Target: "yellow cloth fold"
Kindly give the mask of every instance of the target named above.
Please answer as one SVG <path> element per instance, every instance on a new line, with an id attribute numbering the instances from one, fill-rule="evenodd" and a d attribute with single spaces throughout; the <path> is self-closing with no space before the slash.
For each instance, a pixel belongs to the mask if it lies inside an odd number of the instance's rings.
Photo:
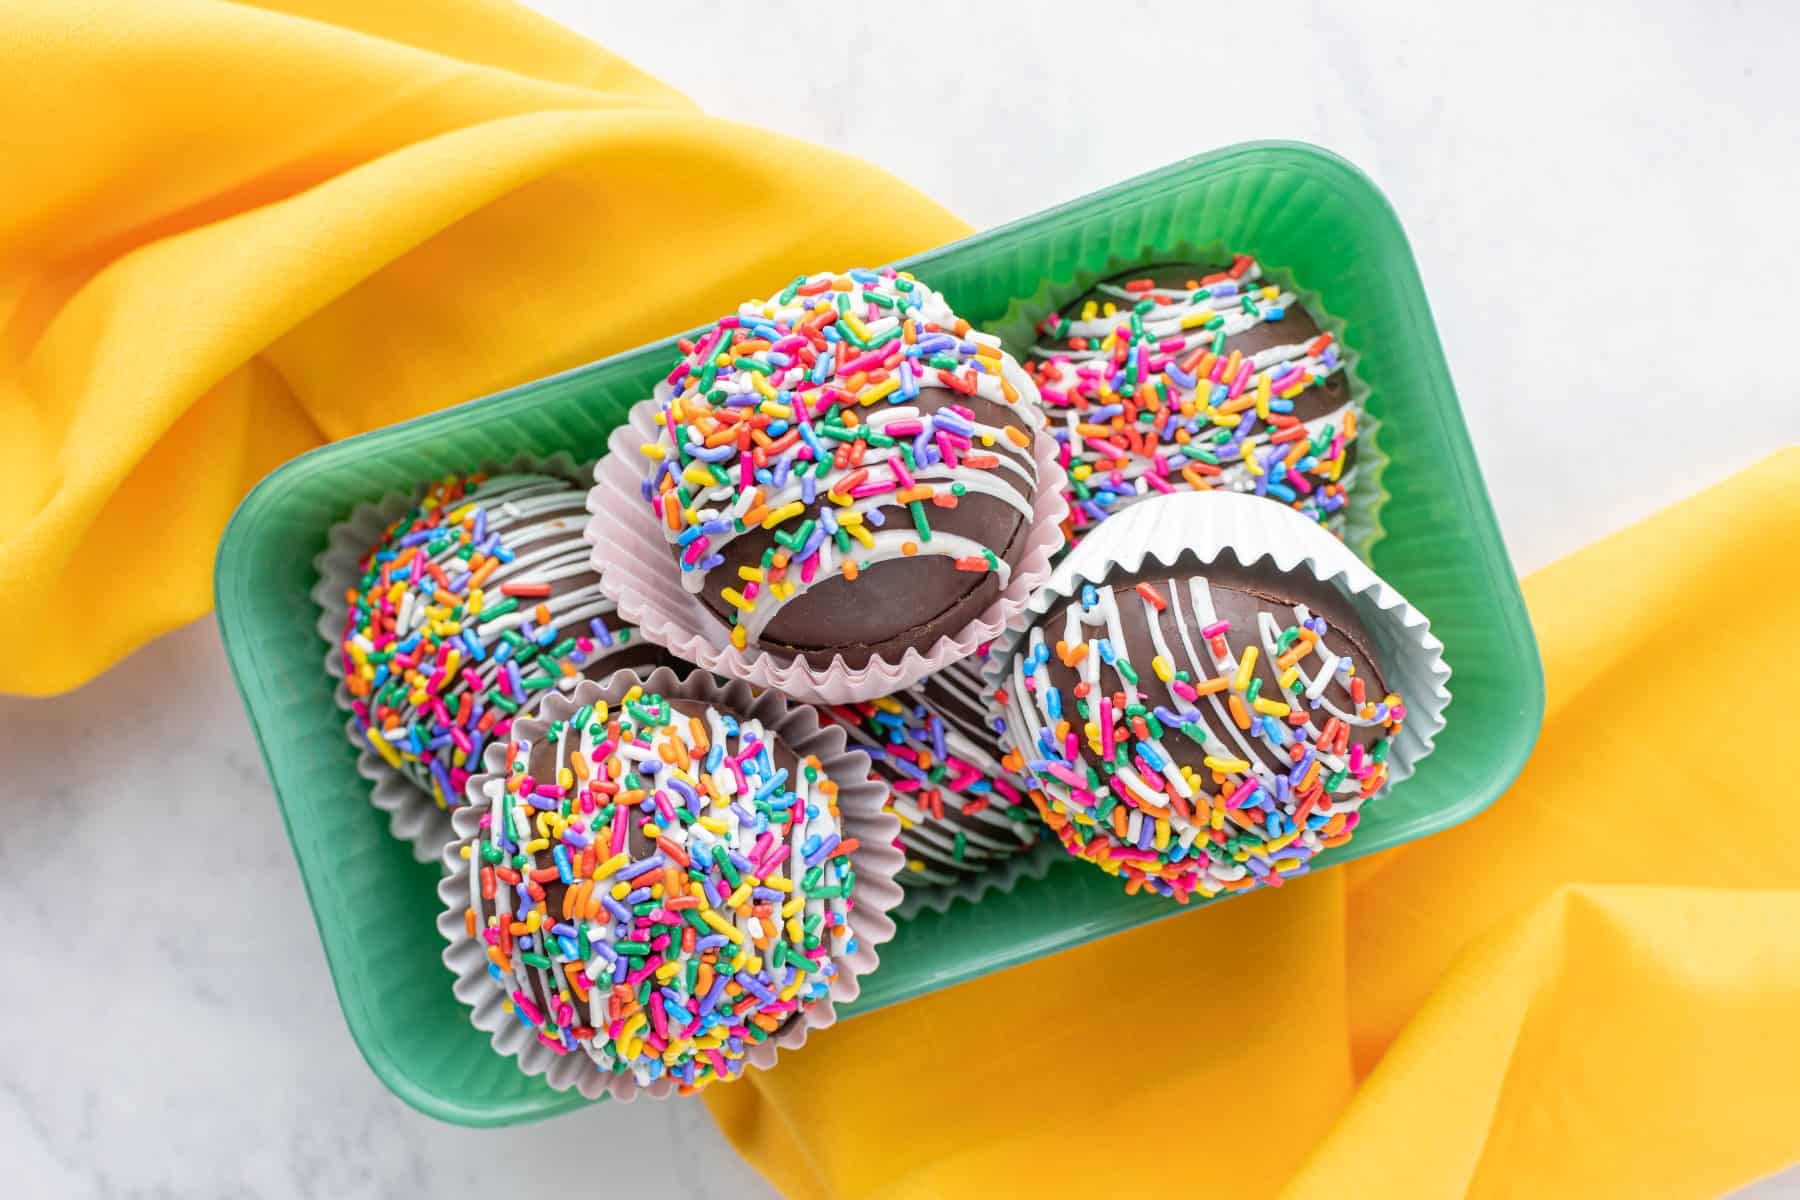
<path id="1" fill-rule="evenodd" d="M 967 228 L 916 191 L 858 160 L 707 116 L 658 81 L 552 23 L 498 0 L 295 0 L 258 7 L 198 0 L 61 0 L 0 11 L 0 110 L 7 132 L 0 222 L 0 587 L 10 604 L 0 635 L 0 691 L 46 694 L 77 686 L 149 638 L 206 612 L 217 537 L 237 500 L 271 467 L 313 446 L 576 365 L 707 320 L 805 270 L 879 263 L 961 236 Z"/>
<path id="2" fill-rule="evenodd" d="M 1601 1196 L 1712 1197 L 1800 1160 L 1800 798 L 1791 758 L 1800 734 L 1786 697 L 1799 673 L 1800 450 L 1791 450 L 1531 577 L 1524 585 L 1549 676 L 1547 724 L 1523 776 L 1487 813 L 1445 834 L 1270 892 L 1233 900 L 821 1031 L 778 1067 L 704 1094 L 726 1134 L 789 1197 L 1077 1196 L 1179 1194 L 1297 1197 Z"/>
<path id="3" fill-rule="evenodd" d="M 1790 452 L 1533 577 L 1526 585 L 1550 677 L 1549 715 L 1538 751 L 1518 784 L 1486 815 L 1437 839 L 1048 959 L 824 1031 L 773 1071 L 707 1094 L 727 1136 L 793 1197 L 1150 1194 L 1711 1196 L 1800 1157 L 1800 867 L 1788 705 L 1800 616 L 1800 452 Z M 267 470 L 302 449 L 586 361 L 695 323 L 801 270 L 885 261 L 965 232 L 929 200 L 861 162 L 714 119 L 616 57 L 500 0 L 61 3 L 0 13 L 0 113 L 6 114 L 8 185 L 0 194 L 0 586 L 12 605 L 0 639 L 0 690 L 45 694 L 77 685 L 150 637 L 204 612 L 216 537 L 237 498 Z"/>

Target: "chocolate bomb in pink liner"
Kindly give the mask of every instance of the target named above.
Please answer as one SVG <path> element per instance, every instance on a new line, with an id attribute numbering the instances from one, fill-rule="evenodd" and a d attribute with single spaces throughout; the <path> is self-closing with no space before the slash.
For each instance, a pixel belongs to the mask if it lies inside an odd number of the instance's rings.
<path id="1" fill-rule="evenodd" d="M 657 440 L 643 448 L 655 465 L 644 489 L 689 589 L 729 626 L 732 643 L 791 654 L 822 670 L 838 658 L 855 670 L 878 658 L 897 662 L 910 648 L 925 653 L 975 620 L 999 597 L 1027 550 L 1037 481 L 1033 439 L 1043 436 L 1032 383 L 996 340 L 971 329 L 933 290 L 904 274 L 888 269 L 801 277 L 770 301 L 749 303 L 682 348 L 683 357 L 657 391 Z"/>

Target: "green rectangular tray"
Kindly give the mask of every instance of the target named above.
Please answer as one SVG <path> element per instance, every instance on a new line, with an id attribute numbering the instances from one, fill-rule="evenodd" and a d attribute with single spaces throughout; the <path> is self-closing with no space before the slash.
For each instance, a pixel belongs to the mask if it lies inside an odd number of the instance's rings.
<path id="1" fill-rule="evenodd" d="M 974 324 L 999 320 L 1011 303 L 1057 281 L 1204 240 L 1250 253 L 1317 292 L 1329 314 L 1345 323 L 1389 463 L 1374 567 L 1431 618 L 1454 674 L 1449 724 L 1415 775 L 1367 810 L 1354 842 L 1317 860 L 1327 866 L 1438 832 L 1483 811 L 1523 768 L 1543 715 L 1543 681 L 1535 641 L 1469 440 L 1409 245 L 1391 207 L 1364 174 L 1333 154 L 1298 143 L 1250 143 L 1199 156 L 900 263 L 940 290 Z M 520 453 L 599 455 L 611 428 L 673 360 L 673 339 L 311 452 L 273 471 L 241 504 L 223 536 L 216 565 L 216 610 L 225 647 L 277 796 L 348 1026 L 372 1070 L 403 1100 L 427 1114 L 464 1125 L 499 1125 L 553 1115 L 585 1103 L 577 1094 L 554 1092 L 493 1053 L 452 994 L 435 927 L 437 866 L 416 864 L 370 805 L 323 668 L 310 566 L 330 527 L 359 503 L 441 473 Z M 1183 911 L 1153 896 L 1128 897 L 1109 876 L 1065 862 L 1011 892 L 905 921 L 847 1015 L 866 1012 Z"/>

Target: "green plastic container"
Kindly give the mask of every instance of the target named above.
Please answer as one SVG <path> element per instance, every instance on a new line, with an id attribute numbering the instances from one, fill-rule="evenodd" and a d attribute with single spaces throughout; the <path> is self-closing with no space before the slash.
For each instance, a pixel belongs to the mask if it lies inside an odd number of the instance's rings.
<path id="1" fill-rule="evenodd" d="M 1534 637 L 1470 444 L 1413 258 L 1395 213 L 1369 179 L 1342 159 L 1306 144 L 1251 143 L 1200 156 L 900 263 L 943 292 L 975 324 L 1001 319 L 1011 302 L 1120 259 L 1147 259 L 1199 240 L 1233 246 L 1302 281 L 1346 327 L 1389 462 L 1374 567 L 1431 618 L 1453 672 L 1449 724 L 1415 775 L 1367 810 L 1354 842 L 1317 860 L 1324 867 L 1444 830 L 1486 809 L 1523 767 L 1542 721 L 1543 681 Z M 435 927 L 437 866 L 416 864 L 370 805 L 321 663 L 310 565 L 331 527 L 358 503 L 438 474 L 519 453 L 599 455 L 613 426 L 673 360 L 673 339 L 305 454 L 273 472 L 246 497 L 224 534 L 216 567 L 216 609 L 226 649 L 274 786 L 349 1028 L 372 1069 L 403 1100 L 429 1115 L 467 1125 L 499 1125 L 548 1116 L 586 1103 L 577 1095 L 552 1091 L 491 1051 L 451 992 Z M 1125 896 L 1114 879 L 1070 861 L 1010 892 L 903 922 L 848 1017 L 1184 911 L 1160 898 Z"/>

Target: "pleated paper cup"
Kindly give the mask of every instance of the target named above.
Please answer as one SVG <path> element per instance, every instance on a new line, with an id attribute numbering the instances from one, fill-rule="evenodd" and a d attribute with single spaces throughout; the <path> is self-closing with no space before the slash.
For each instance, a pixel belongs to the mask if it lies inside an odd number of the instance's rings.
<path id="1" fill-rule="evenodd" d="M 1389 459 L 1381 446 L 1379 420 L 1369 413 L 1366 403 L 1371 390 L 1358 374 L 1355 337 L 1346 337 L 1346 322 L 1333 315 L 1319 293 L 1299 286 L 1291 270 L 1257 257 L 1266 280 L 1289 289 L 1322 329 L 1333 334 L 1340 349 L 1352 401 L 1357 411 L 1356 463 L 1342 477 L 1348 500 L 1343 511 L 1325 524 L 1365 560 L 1384 533 L 1379 514 L 1388 497 L 1381 479 Z M 1146 230 L 1132 253 L 1111 255 L 1100 268 L 1045 270 L 1041 285 L 1029 295 L 1012 300 L 1000 318 L 983 326 L 1023 363 L 1031 359 L 1038 339 L 1036 325 L 1042 318 L 1104 281 L 1156 264 L 1229 262 L 1234 252 L 1254 255 L 1255 247 L 1232 247 L 1216 241 L 1180 239 L 1169 242 L 1151 241 Z"/>
<path id="2" fill-rule="evenodd" d="M 1356 556 L 1346 544 L 1302 514 L 1251 495 L 1215 492 L 1164 494 L 1133 506 L 1099 524 L 1059 563 L 1050 580 L 1010 624 L 991 653 L 986 678 L 989 707 L 1005 720 L 1013 748 L 1027 754 L 1025 701 L 1013 678 L 1013 665 L 1031 627 L 1060 602 L 1075 598 L 1084 584 L 1099 585 L 1151 571 L 1203 573 L 1210 564 L 1226 562 L 1249 568 L 1265 562 L 1282 573 L 1304 572 L 1334 588 L 1349 601 L 1375 649 L 1374 658 L 1387 689 L 1401 697 L 1408 711 L 1387 755 L 1388 789 L 1403 782 L 1431 751 L 1451 698 L 1442 643 L 1431 633 L 1428 619 Z M 1007 698 L 1002 707 L 994 697 L 1003 689 Z"/>
<path id="3" fill-rule="evenodd" d="M 840 654 L 825 668 L 812 667 L 803 656 L 751 645 L 741 650 L 731 644 L 729 627 L 684 585 L 674 553 L 640 489 L 652 469 L 640 448 L 657 440 L 658 398 L 641 401 L 610 437 L 609 452 L 596 467 L 587 534 L 604 592 L 616 600 L 622 618 L 681 658 L 720 675 L 814 703 L 845 703 L 880 698 L 912 685 L 943 666 L 971 656 L 998 633 L 1049 575 L 1052 558 L 1063 546 L 1066 476 L 1058 461 L 1053 437 L 1034 437 L 1036 488 L 1025 548 L 1003 591 L 977 619 L 923 653 L 910 647 L 898 658 L 876 656 L 861 668 L 850 668 Z M 1035 420 L 1036 388 L 1013 361 L 1006 361 L 1007 378 L 1029 399 Z"/>
<path id="4" fill-rule="evenodd" d="M 700 670 L 680 676 L 664 666 L 645 676 L 623 670 L 603 684 L 584 679 L 570 694 L 550 693 L 536 717 L 515 719 L 515 736 L 536 741 L 552 721 L 561 721 L 601 699 L 615 701 L 639 683 L 649 693 L 708 704 L 743 719 L 754 718 L 801 759 L 816 754 L 827 777 L 839 783 L 838 804 L 845 836 L 861 843 L 851 854 L 857 881 L 848 919 L 857 944 L 854 953 L 831 960 L 838 966 L 826 998 L 794 1015 L 777 1034 L 747 1049 L 747 1066 L 764 1069 L 774 1064 L 780 1052 L 801 1046 L 811 1031 L 833 1024 L 837 1005 L 857 998 L 863 977 L 879 965 L 878 947 L 894 937 L 893 911 L 903 898 L 897 878 L 905 862 L 895 843 L 899 821 L 884 811 L 885 789 L 869 781 L 868 755 L 847 747 L 844 733 L 805 704 L 791 704 L 773 692 L 756 693 L 743 682 L 720 683 Z M 465 911 L 481 904 L 479 880 L 463 850 L 474 846 L 494 788 L 504 787 L 505 741 L 487 746 L 482 771 L 468 780 L 469 803 L 452 814 L 456 840 L 444 849 L 438 927 L 447 944 L 442 959 L 455 978 L 454 993 L 469 1008 L 472 1024 L 489 1035 L 495 1051 L 516 1061 L 520 1069 L 559 1090 L 573 1090 L 590 1099 L 632 1100 L 641 1096 L 658 1099 L 674 1094 L 680 1084 L 667 1074 L 644 1088 L 629 1074 L 602 1069 L 585 1051 L 557 1053 L 540 1041 L 534 1031 L 508 1010 L 509 992 L 491 978 L 486 944 L 468 934 Z"/>
<path id="5" fill-rule="evenodd" d="M 356 772 L 369 783 L 371 805 L 387 815 L 390 834 L 410 847 L 417 862 L 436 861 L 453 835 L 449 812 L 433 796 L 432 779 L 422 766 L 404 762 L 398 769 L 368 744 L 353 710 L 353 699 L 345 683 L 340 640 L 350 613 L 346 592 L 359 584 L 363 573 L 361 562 L 391 525 L 417 504 L 435 478 L 405 493 L 390 493 L 379 500 L 358 505 L 346 519 L 330 527 L 325 548 L 314 560 L 316 581 L 311 595 L 321 611 L 315 627 L 325 644 L 324 669 L 334 683 L 334 701 L 346 715 L 345 736 L 358 750 Z M 577 488 L 590 470 L 565 452 L 543 458 L 521 455 L 501 463 L 476 468 L 496 477 L 518 474 L 547 475 L 567 480 Z M 573 679 L 558 686 L 573 686 Z"/>

